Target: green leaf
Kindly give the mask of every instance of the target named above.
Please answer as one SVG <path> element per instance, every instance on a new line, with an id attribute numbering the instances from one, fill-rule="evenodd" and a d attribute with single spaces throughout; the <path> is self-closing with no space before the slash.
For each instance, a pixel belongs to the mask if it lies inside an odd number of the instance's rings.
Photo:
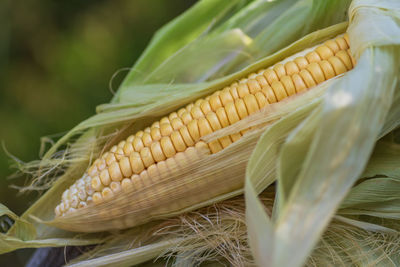
<path id="1" fill-rule="evenodd" d="M 363 45 L 352 46 L 352 51 L 359 56 L 356 68 L 333 82 L 329 87 L 319 113 L 311 116 L 289 135 L 282 147 L 278 165 L 278 187 L 280 191 L 275 229 L 272 236 L 264 241 L 273 245 L 264 244 L 265 247 L 274 247 L 274 263 L 262 262 L 262 265 L 283 266 L 302 266 L 342 201 L 362 172 L 366 165 L 375 143 L 382 131 L 395 95 L 396 83 L 399 72 L 400 52 L 398 47 L 382 46 L 381 33 L 385 36 L 390 32 L 385 29 L 388 22 L 394 21 L 395 12 L 386 13 L 384 8 L 380 9 L 368 6 L 367 1 L 354 1 L 351 11 L 352 19 L 349 30 L 350 41 L 368 36 L 369 40 L 368 44 L 375 47 L 366 49 Z M 385 45 L 398 43 L 397 35 L 398 23 L 393 36 L 385 39 Z M 374 24 L 372 35 L 362 24 L 371 25 L 372 20 Z M 268 151 L 270 143 L 255 149 L 254 153 L 263 148 Z M 271 232 L 268 223 L 265 227 L 265 233 Z M 387 8 L 388 1 L 383 1 L 382 6 Z M 257 234 L 263 234 L 258 228 Z M 245 194 L 252 194 L 250 190 Z M 250 227 L 249 231 L 256 231 Z M 371 20 L 371 16 L 377 19 Z"/>
<path id="2" fill-rule="evenodd" d="M 140 80 L 140 78 L 136 78 L 138 74 L 151 72 L 153 70 L 173 54 L 186 45 L 197 38 L 204 33 L 215 23 L 235 7 L 235 5 L 241 1 L 237 0 L 232 1 L 214 0 L 201 0 L 193 7 L 169 23 L 159 30 L 151 41 L 149 45 L 135 64 L 132 71 L 127 76 L 121 87 L 129 86 L 137 82 L 136 79 Z"/>

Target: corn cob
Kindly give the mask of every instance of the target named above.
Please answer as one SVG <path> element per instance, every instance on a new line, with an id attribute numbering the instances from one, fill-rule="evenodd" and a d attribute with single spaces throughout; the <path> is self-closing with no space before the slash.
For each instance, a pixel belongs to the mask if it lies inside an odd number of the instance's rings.
<path id="1" fill-rule="evenodd" d="M 313 87 L 320 83 L 346 72 L 354 67 L 355 62 L 349 51 L 349 41 L 346 35 L 325 42 L 303 56 L 296 57 L 292 60 L 285 60 L 269 68 L 263 69 L 208 96 L 184 107 L 155 122 L 149 127 L 130 136 L 97 159 L 82 177 L 63 193 L 61 202 L 55 209 L 56 216 L 61 216 L 80 208 L 106 201 L 123 191 L 134 190 L 146 183 L 149 177 L 164 173 L 169 166 L 184 159 L 188 154 L 193 155 L 196 150 L 202 148 L 213 154 L 218 152 L 240 139 L 247 130 L 212 141 L 207 144 L 201 141 L 202 137 L 222 128 L 226 127 L 254 113 L 268 105 L 279 101 Z"/>

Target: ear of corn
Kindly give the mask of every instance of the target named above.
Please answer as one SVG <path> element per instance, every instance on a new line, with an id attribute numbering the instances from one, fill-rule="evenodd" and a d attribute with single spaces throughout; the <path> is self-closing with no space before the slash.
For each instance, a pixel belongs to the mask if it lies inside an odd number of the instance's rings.
<path id="1" fill-rule="evenodd" d="M 55 215 L 60 216 L 72 213 L 81 208 L 89 209 L 94 205 L 106 202 L 120 195 L 140 195 L 144 188 L 151 188 L 158 193 L 146 192 L 154 195 L 153 199 L 145 197 L 134 197 L 137 207 L 131 207 L 132 211 L 143 207 L 144 211 L 143 218 L 137 214 L 127 217 L 124 222 L 108 226 L 101 224 L 96 227 L 91 227 L 91 232 L 110 228 L 125 228 L 145 222 L 152 218 L 148 214 L 156 210 L 160 213 L 174 212 L 187 208 L 192 205 L 242 187 L 244 181 L 240 178 L 226 186 L 203 192 L 202 184 L 220 183 L 217 181 L 210 181 L 211 177 L 202 179 L 195 183 L 181 187 L 185 182 L 182 178 L 170 179 L 174 170 L 181 170 L 186 166 L 192 166 L 199 159 L 198 150 L 203 149 L 206 154 L 215 154 L 238 141 L 249 129 L 205 143 L 200 139 L 213 132 L 231 125 L 259 111 L 267 105 L 282 101 L 288 97 L 302 92 L 352 69 L 355 62 L 349 52 L 348 36 L 344 35 L 328 41 L 318 46 L 291 57 L 266 69 L 262 69 L 206 97 L 188 105 L 154 123 L 149 127 L 130 136 L 113 147 L 94 162 L 85 175 L 63 193 L 61 204 L 55 208 Z M 167 188 L 175 187 L 174 194 L 182 196 L 186 201 L 177 201 L 175 206 L 171 207 L 169 203 L 165 204 L 171 193 Z M 192 190 L 197 190 L 196 196 L 189 198 L 192 194 Z M 157 189 L 158 183 L 164 186 Z"/>
<path id="2" fill-rule="evenodd" d="M 251 238 L 266 237 L 261 240 L 250 239 L 253 256 L 259 261 L 259 255 L 281 259 L 293 254 L 293 266 L 301 265 L 301 255 L 307 255 L 312 243 L 320 236 L 321 228 L 334 213 L 322 216 L 319 212 L 332 211 L 338 200 L 326 197 L 343 185 L 341 179 L 324 179 L 329 172 L 339 172 L 346 168 L 330 169 L 326 167 L 325 162 L 338 163 L 337 158 L 350 163 L 347 167 L 361 166 L 368 153 L 359 157 L 341 157 L 350 146 L 338 152 L 335 148 L 343 148 L 341 141 L 350 140 L 347 129 L 357 130 L 356 124 L 340 124 L 351 116 L 347 112 L 336 113 L 345 107 L 333 106 L 346 98 L 347 94 L 331 94 L 339 90 L 346 92 L 365 92 L 356 95 L 385 100 L 387 107 L 393 104 L 382 131 L 382 135 L 397 126 L 399 100 L 398 93 L 391 97 L 388 83 L 398 76 L 389 71 L 397 68 L 390 58 L 395 58 L 397 47 L 392 50 L 374 50 L 377 56 L 357 63 L 357 70 L 344 76 L 355 78 L 352 82 L 346 79 L 332 79 L 297 97 L 271 105 L 233 124 L 201 138 L 206 143 L 252 128 L 237 141 L 215 154 L 197 153 L 191 159 L 200 159 L 171 170 L 169 179 L 181 182 L 167 186 L 163 177 L 153 176 L 158 183 L 144 185 L 142 193 L 132 190 L 90 207 L 80 209 L 47 223 L 76 231 L 92 231 L 127 227 L 134 217 L 149 220 L 171 216 L 241 194 L 243 189 L 233 190 L 209 200 L 208 194 L 214 194 L 213 189 L 227 187 L 244 178 L 243 171 L 255 146 L 256 149 L 247 167 L 246 198 L 247 227 Z M 103 251 L 107 263 L 128 262 L 132 264 L 141 262 L 143 253 L 150 257 L 160 254 L 158 243 L 142 239 L 138 233 L 149 231 L 150 223 L 131 229 L 136 232 L 132 238 L 147 246 L 134 249 L 127 254 L 123 251 L 132 243 L 125 234 L 108 233 L 108 241 L 99 239 L 100 235 L 78 235 L 42 224 L 37 218 L 51 220 L 62 193 L 87 169 L 88 159 L 102 154 L 98 152 L 104 145 L 97 136 L 104 137 L 117 128 L 131 124 L 127 131 L 134 133 L 180 107 L 220 89 L 266 66 L 270 66 L 297 52 L 333 37 L 344 31 L 345 25 L 339 25 L 315 32 L 275 54 L 274 52 L 292 43 L 307 33 L 342 20 L 346 13 L 340 6 L 347 1 L 257 1 L 239 10 L 229 10 L 234 1 L 202 1 L 202 9 L 196 10 L 205 16 L 215 10 L 219 15 L 204 20 L 194 19 L 176 21 L 156 36 L 149 49 L 140 60 L 111 103 L 98 108 L 99 114 L 80 124 L 57 143 L 41 161 L 40 175 L 49 173 L 45 167 L 53 168 L 61 163 L 69 168 L 52 186 L 22 217 L 35 227 L 36 235 L 30 229 L 14 225 L 12 231 L 0 238 L 0 253 L 23 247 L 58 246 L 86 244 L 103 242 L 111 250 Z M 228 53 L 216 59 L 212 75 L 203 77 L 225 77 L 211 82 L 202 83 L 200 72 L 190 78 L 190 70 L 173 75 L 179 60 L 171 67 L 171 58 L 177 58 L 191 47 L 184 45 L 193 40 L 200 43 L 215 33 L 226 32 L 234 28 L 242 29 L 245 37 L 235 51 L 236 55 L 245 55 L 243 61 L 238 56 L 226 66 L 219 68 L 222 59 L 230 59 Z M 378 31 L 373 30 L 391 16 L 395 17 L 394 6 L 387 5 L 387 0 L 373 5 L 381 7 L 373 12 L 365 12 L 372 5 L 366 1 L 356 1 L 353 10 L 360 10 L 373 23 L 360 29 L 359 17 L 351 13 L 352 20 L 348 31 L 353 55 L 361 55 L 360 46 L 374 46 L 379 39 L 380 44 L 394 45 L 397 34 L 388 36 L 376 34 L 391 32 L 396 23 Z M 277 179 L 280 185 L 277 199 L 279 203 L 274 210 L 281 226 L 285 222 L 287 227 L 279 227 L 279 232 L 273 228 L 277 222 L 270 222 L 257 201 L 257 194 Z M 302 223 L 314 221 L 307 212 L 297 220 L 286 211 L 291 207 L 294 214 L 314 205 L 321 207 L 311 212 L 319 223 L 310 234 Z M 58 148 L 73 136 L 84 133 L 71 148 L 73 152 L 61 160 L 52 157 Z M 377 212 L 375 205 L 367 216 L 354 215 L 356 223 L 367 221 L 375 228 L 388 222 L 384 217 L 387 211 L 379 210 L 379 222 L 366 219 Z M 310 132 L 325 133 L 314 137 L 322 142 L 311 146 L 312 152 L 317 148 L 324 150 L 322 154 L 307 156 L 310 146 Z M 197 29 L 193 35 L 185 36 L 191 29 L 190 21 L 198 21 L 207 25 L 207 21 L 213 21 L 217 16 L 216 24 Z M 384 110 L 382 105 L 374 105 L 374 114 L 358 113 L 355 118 L 370 117 L 370 128 L 375 126 L 374 116 Z M 199 64 L 208 54 L 200 55 L 193 53 L 179 59 Z M 370 67 L 385 61 L 389 70 L 385 75 L 373 72 Z M 311 169 L 324 168 L 323 175 L 299 175 L 299 169 Z M 186 209 L 181 209 L 182 203 L 193 198 L 200 202 L 199 192 L 204 193 L 204 201 L 191 205 Z M 369 131 L 353 131 L 358 145 L 369 136 Z M 309 200 L 316 195 L 321 197 L 307 203 L 299 202 L 299 192 L 309 194 Z M 297 180 L 303 181 L 307 177 L 318 178 L 304 187 L 297 185 L 292 188 Z M 325 110 L 321 107 L 322 98 L 330 93 L 331 105 Z M 226 77 L 227 70 L 237 70 L 248 64 L 252 65 L 240 72 Z M 371 107 L 363 97 L 355 98 L 358 106 Z M 322 125 L 318 112 L 336 115 L 326 118 L 326 123 Z M 301 235 L 286 234 L 285 229 L 300 233 L 307 233 L 307 240 L 301 239 Z M 169 197 L 160 205 L 158 196 L 165 193 L 169 189 Z M 365 254 L 372 260 L 385 255 L 379 253 L 375 258 L 366 247 Z M 319 195 L 315 185 L 325 185 L 325 194 Z M 358 245 L 357 240 L 343 238 L 338 241 Z M 378 206 L 386 208 L 396 208 L 396 203 L 384 203 Z M 147 208 L 150 204 L 154 207 L 171 207 L 170 211 Z M 156 79 L 158 74 L 167 72 L 162 81 Z M 178 193 L 185 190 L 191 195 L 186 198 Z M 340 261 L 341 252 L 338 248 L 334 257 Z M 336 231 L 327 235 L 330 240 L 338 235 Z M 212 177 L 207 184 L 199 183 L 206 177 Z M 375 84 L 370 84 L 366 77 L 377 79 Z M 356 80 L 364 81 L 363 88 L 357 85 Z M 269 129 L 264 133 L 259 127 L 265 125 Z M 121 237 L 125 242 L 121 247 L 117 240 Z M 189 77 L 189 84 L 178 84 L 184 80 Z M 305 131 L 298 131 L 297 125 L 305 127 Z M 116 140 L 122 140 L 128 138 L 122 134 Z M 352 176 L 347 182 L 347 186 L 355 180 Z M 42 176 L 38 177 L 39 185 L 43 184 Z M 368 197 L 372 202 L 377 203 L 376 198 Z M 122 250 L 124 254 L 110 254 Z M 210 11 L 206 11 L 205 5 L 210 5 Z M 261 62 L 253 62 L 266 56 Z M 229 16 L 227 23 L 221 22 Z M 327 149 L 323 140 L 330 145 Z M 292 219 L 290 224 L 284 218 Z M 298 150 L 288 149 L 297 146 Z M 323 242 L 320 246 L 327 248 Z M 217 8 L 212 4 L 221 5 Z"/>

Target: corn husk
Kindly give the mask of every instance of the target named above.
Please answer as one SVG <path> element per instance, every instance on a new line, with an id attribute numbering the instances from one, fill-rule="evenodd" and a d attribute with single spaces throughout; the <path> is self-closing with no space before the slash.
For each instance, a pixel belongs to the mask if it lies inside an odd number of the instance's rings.
<path id="1" fill-rule="evenodd" d="M 265 162 L 265 146 L 256 148 L 250 160 L 247 172 L 245 192 L 250 243 L 256 260 L 259 265 L 282 266 L 301 266 L 305 261 L 343 199 L 349 191 L 363 170 L 377 138 L 384 133 L 385 119 L 391 107 L 398 106 L 393 100 L 398 93 L 399 57 L 399 26 L 394 22 L 398 19 L 396 10 L 386 12 L 396 2 L 384 1 L 370 6 L 367 1 L 354 1 L 350 9 L 349 35 L 353 53 L 357 58 L 358 63 L 354 70 L 344 77 L 338 80 L 329 88 L 321 106 L 316 110 L 291 133 L 282 145 L 278 159 L 276 173 L 278 184 L 278 192 L 276 210 L 273 223 L 262 211 L 256 196 L 263 188 L 257 188 L 258 181 L 263 179 L 262 175 L 256 176 L 252 170 Z M 260 142 L 270 143 L 271 129 L 261 137 Z"/>
<path id="2" fill-rule="evenodd" d="M 276 105 L 235 125 L 207 137 L 207 141 L 253 125 L 268 124 L 268 126 L 247 136 L 222 153 L 211 158 L 205 157 L 196 166 L 208 168 L 198 172 L 190 182 L 211 176 L 221 179 L 230 178 L 229 183 L 245 178 L 246 220 L 251 256 L 261 266 L 300 266 L 305 263 L 336 211 L 337 220 L 365 231 L 394 233 L 396 216 L 396 175 L 391 173 L 378 191 L 371 192 L 376 181 L 371 179 L 351 189 L 355 183 L 361 176 L 376 141 L 399 125 L 398 56 L 399 29 L 396 23 L 399 18 L 397 2 L 384 0 L 378 4 L 368 1 L 354 1 L 350 10 L 349 35 L 353 53 L 358 59 L 357 67 L 346 75 L 323 84 L 307 93 Z M 297 52 L 344 32 L 348 24 L 334 24 L 344 20 L 349 1 L 203 1 L 159 31 L 127 77 L 111 103 L 100 106 L 96 115 L 81 123 L 54 145 L 39 163 L 27 165 L 26 170 L 39 166 L 39 170 L 28 189 L 49 189 L 20 219 L 5 209 L 5 214 L 13 215 L 17 222 L 7 234 L 1 236 L 0 253 L 23 247 L 58 246 L 104 243 L 107 248 L 102 253 L 85 257 L 98 259 L 81 264 L 98 265 L 110 264 L 133 265 L 153 258 L 184 240 L 170 237 L 152 238 L 142 234 L 154 229 L 154 223 L 147 223 L 139 227 L 121 232 L 83 235 L 61 230 L 42 223 L 53 218 L 53 210 L 64 190 L 80 177 L 89 164 L 100 152 L 137 129 L 143 128 L 149 120 L 156 119 L 197 98 L 208 94 L 257 69 L 271 65 Z M 213 199 L 205 199 L 191 206 L 160 212 L 148 219 L 162 219 L 243 194 L 243 188 L 236 184 Z M 89 222 L 88 227 L 96 227 L 99 223 L 113 225 L 112 221 L 96 218 L 99 213 L 127 200 L 121 196 L 114 203 L 93 209 L 85 218 L 73 217 L 58 224 Z M 277 180 L 276 198 L 271 218 L 257 196 Z M 383 192 L 389 187 L 393 189 L 390 203 L 379 204 L 379 199 L 362 203 L 373 194 Z M 382 174 L 384 169 L 395 170 L 384 162 L 371 165 L 370 173 Z M 121 239 L 143 241 L 133 248 L 121 245 Z M 356 190 L 349 203 L 341 202 L 351 190 Z M 374 254 L 369 254 L 368 244 L 363 244 L 363 253 L 374 259 Z M 53 170 L 67 170 L 61 177 L 53 175 Z M 176 262 L 184 266 L 191 261 L 184 257 Z M 57 152 L 65 143 L 68 147 L 63 153 Z M 353 242 L 352 234 L 342 242 Z M 326 233 L 334 236 L 337 227 Z M 392 161 L 397 153 L 387 155 L 383 152 Z M 183 172 L 179 171 L 176 177 L 183 178 Z M 122 204 L 121 213 L 128 212 Z M 332 248 L 325 244 L 320 250 Z M 373 218 L 385 219 L 384 224 Z M 342 251 L 337 251 L 339 260 Z M 192 69 L 187 66 L 200 66 Z"/>

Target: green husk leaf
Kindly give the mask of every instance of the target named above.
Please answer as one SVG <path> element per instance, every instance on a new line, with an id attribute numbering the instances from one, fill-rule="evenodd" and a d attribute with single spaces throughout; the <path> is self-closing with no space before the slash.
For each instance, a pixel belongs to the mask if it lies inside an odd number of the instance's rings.
<path id="1" fill-rule="evenodd" d="M 390 48 L 367 50 L 360 59 L 357 67 L 346 77 L 340 80 L 338 85 L 331 88 L 331 93 L 327 96 L 334 101 L 327 100 L 321 118 L 318 129 L 314 133 L 314 137 L 302 168 L 282 210 L 277 222 L 278 248 L 276 264 L 285 264 L 300 266 L 306 255 L 316 241 L 336 209 L 336 207 L 355 181 L 363 169 L 376 139 L 382 126 L 384 118 L 388 111 L 386 103 L 390 103 L 395 85 L 393 81 L 397 74 L 393 69 L 397 69 L 396 62 L 388 55 L 396 52 Z M 376 77 L 375 81 L 360 82 L 365 76 Z M 284 259 L 282 253 L 293 252 L 291 259 Z M 376 66 L 382 67 L 383 74 L 379 72 L 375 73 Z M 302 250 L 292 245 L 298 242 L 302 244 Z M 368 117 L 370 121 L 360 120 L 362 115 Z M 376 107 L 372 114 L 369 109 L 370 105 Z M 381 89 L 379 95 L 375 95 L 377 86 Z M 326 150 L 335 157 L 326 157 Z M 335 103 L 335 98 L 339 97 L 341 103 Z M 294 179 L 294 177 L 283 177 L 279 179 Z M 291 244 L 287 243 L 289 235 L 292 240 Z M 281 163 L 286 163 L 285 159 L 282 157 Z M 318 164 L 312 164 L 318 159 Z M 292 242 L 294 237 L 297 242 Z"/>
<path id="2" fill-rule="evenodd" d="M 18 238 L 22 239 L 23 240 L 27 240 L 35 238 L 36 234 L 36 231 L 33 225 L 25 220 L 20 218 L 14 213 L 10 211 L 7 207 L 2 204 L 0 204 L 0 217 L 5 215 L 12 219 L 17 227 L 15 227 L 15 231 L 12 234 Z"/>
<path id="3" fill-rule="evenodd" d="M 177 244 L 182 240 L 179 239 L 172 239 L 154 243 L 147 245 L 142 246 L 135 249 L 128 249 L 124 251 L 112 253 L 108 255 L 92 259 L 82 260 L 77 263 L 73 263 L 66 266 L 74 267 L 109 266 L 111 263 L 114 266 L 132 266 L 132 264 L 136 264 L 143 263 L 152 259 L 156 258 L 164 252 L 169 248 Z"/>
<path id="4" fill-rule="evenodd" d="M 363 178 L 358 184 L 352 188 L 346 198 L 341 204 L 337 214 L 352 216 L 356 216 L 359 221 L 364 218 L 358 215 L 378 216 L 382 218 L 399 219 L 400 209 L 400 189 L 399 185 L 400 181 L 399 172 L 400 152 L 400 148 L 398 144 L 393 143 L 386 141 L 379 141 L 376 146 L 373 153 L 362 175 Z"/>
<path id="5" fill-rule="evenodd" d="M 341 208 L 338 212 L 339 214 L 354 215 L 366 215 L 399 220 L 400 218 L 400 198 L 399 194 L 400 190 L 400 178 L 384 177 L 379 178 L 372 178 L 362 182 L 350 190 L 349 195 L 341 204 Z"/>
<path id="6" fill-rule="evenodd" d="M 70 237 L 66 236 L 57 238 L 57 235 L 53 234 L 54 238 L 50 238 L 36 239 L 37 235 L 35 226 L 31 223 L 21 218 L 12 212 L 4 205 L 0 204 L 0 217 L 5 215 L 10 217 L 14 222 L 14 224 L 10 231 L 6 234 L 0 233 L 0 254 L 6 253 L 20 248 L 33 248 L 55 246 L 78 245 L 87 245 L 101 242 L 101 239 L 92 237 L 91 239 L 88 235 L 74 235 Z"/>
<path id="7" fill-rule="evenodd" d="M 400 178 L 400 170 L 399 166 L 400 158 L 400 145 L 393 142 L 383 141 L 379 141 L 376 145 L 373 153 L 366 168 L 365 168 L 362 177 L 373 177 L 377 175 L 383 175 L 391 177 Z"/>
<path id="8" fill-rule="evenodd" d="M 269 236 L 263 242 L 272 244 L 262 244 L 274 250 L 273 264 L 262 260 L 259 254 L 253 254 L 260 264 L 272 266 L 301 266 L 326 227 L 340 203 L 363 170 L 371 153 L 374 143 L 382 132 L 386 118 L 395 95 L 398 91 L 397 78 L 399 74 L 399 53 L 397 33 L 399 27 L 388 36 L 389 32 L 381 29 L 385 28 L 387 21 L 396 21 L 395 12 L 385 12 L 389 5 L 395 2 L 382 1 L 382 9 L 372 7 L 362 1 L 353 1 L 349 29 L 350 42 L 357 40 L 363 44 L 360 37 L 369 35 L 368 49 L 360 45 L 352 46 L 353 53 L 359 57 L 357 66 L 340 79 L 335 80 L 328 90 L 319 113 L 300 124 L 296 130 L 291 133 L 282 146 L 277 172 L 279 192 L 275 228 L 271 235 L 271 227 L 267 223 L 263 232 L 249 228 L 250 233 Z M 372 32 L 361 25 L 373 22 L 376 30 Z M 248 175 L 246 185 L 255 186 Z M 246 187 L 245 194 L 255 194 Z M 249 219 L 257 215 L 248 213 Z M 260 167 L 266 160 L 256 159 L 261 162 Z M 371 16 L 382 19 L 371 20 Z M 382 44 L 382 36 L 387 37 Z M 392 129 L 398 125 L 389 125 Z M 268 150 L 268 143 L 264 148 Z"/>
<path id="9" fill-rule="evenodd" d="M 155 35 L 146 49 L 133 67 L 133 69 L 126 77 L 119 91 L 123 91 L 125 86 L 129 86 L 147 77 L 141 73 L 151 73 L 157 67 L 172 55 L 186 45 L 207 32 L 212 25 L 223 19 L 226 14 L 234 11 L 235 6 L 240 5 L 242 1 L 238 0 L 231 1 L 215 0 L 204 0 L 198 2 L 195 6 L 160 29 Z M 117 99 L 118 95 L 113 99 Z M 140 77 L 142 75 L 145 77 Z"/>

